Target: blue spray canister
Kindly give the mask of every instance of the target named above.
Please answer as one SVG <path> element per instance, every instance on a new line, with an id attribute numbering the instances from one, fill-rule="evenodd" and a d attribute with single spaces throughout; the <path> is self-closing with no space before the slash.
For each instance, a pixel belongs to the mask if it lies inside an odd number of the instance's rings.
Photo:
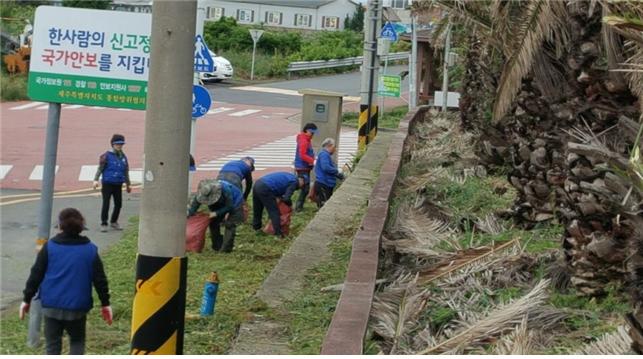
<path id="1" fill-rule="evenodd" d="M 217 272 L 212 272 L 205 284 L 203 294 L 201 308 L 200 312 L 201 316 L 212 316 L 214 313 L 217 296 L 218 289 L 219 285 L 219 280 Z"/>

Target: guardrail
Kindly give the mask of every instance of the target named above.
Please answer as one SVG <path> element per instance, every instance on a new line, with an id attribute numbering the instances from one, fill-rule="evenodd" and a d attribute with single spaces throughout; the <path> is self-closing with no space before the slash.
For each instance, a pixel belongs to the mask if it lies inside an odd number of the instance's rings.
<path id="1" fill-rule="evenodd" d="M 320 69 L 355 65 L 361 65 L 363 61 L 363 56 L 359 56 L 357 57 L 353 57 L 341 59 L 322 60 L 310 61 L 290 62 L 287 68 L 289 78 L 291 74 L 291 72 Z M 379 57 L 382 61 L 387 60 L 399 60 L 408 59 L 409 55 L 409 52 L 398 52 Z"/>
<path id="2" fill-rule="evenodd" d="M 332 319 L 322 346 L 321 354 L 330 355 L 360 355 L 363 351 L 363 344 L 368 324 L 375 287 L 382 235 L 388 215 L 389 202 L 394 184 L 401 164 L 404 149 L 410 126 L 427 111 L 428 107 L 420 107 L 409 112 L 400 123 L 398 130 L 393 138 L 388 152 L 388 156 L 381 169 L 379 177 L 370 196 L 368 208 L 359 228 L 354 237 L 350 261 L 343 288 Z"/>

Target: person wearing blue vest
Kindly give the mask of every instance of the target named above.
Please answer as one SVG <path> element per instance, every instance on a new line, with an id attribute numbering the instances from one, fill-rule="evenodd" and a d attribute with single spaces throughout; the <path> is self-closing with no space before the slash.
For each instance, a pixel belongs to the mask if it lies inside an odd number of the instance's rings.
<path id="1" fill-rule="evenodd" d="M 253 181 L 252 173 L 255 169 L 255 160 L 251 157 L 245 157 L 241 159 L 227 162 L 221 169 L 218 175 L 217 179 L 226 181 L 236 186 L 241 190 L 243 190 L 243 199 L 246 200 L 251 190 Z M 242 180 L 245 180 L 245 189 L 242 188 Z"/>
<path id="2" fill-rule="evenodd" d="M 334 139 L 330 138 L 326 138 L 322 143 L 322 150 L 319 152 L 315 166 L 315 184 L 314 182 L 315 197 L 318 208 L 321 208 L 332 195 L 337 179 L 344 179 L 344 175 L 339 172 L 337 166 L 333 161 L 332 156 L 335 152 L 336 148 Z"/>
<path id="3" fill-rule="evenodd" d="M 38 254 L 23 292 L 23 302 L 20 307 L 19 314 L 21 321 L 29 311 L 29 304 L 38 291 L 43 308 L 44 324 L 44 331 L 46 342 L 46 354 L 52 355 L 61 354 L 63 333 L 67 332 L 70 338 L 70 355 L 83 355 L 85 350 L 86 316 L 93 306 L 92 291 L 92 283 L 97 293 L 102 306 L 101 314 L 108 325 L 112 325 L 112 313 L 108 283 L 97 247 L 86 237 L 79 234 L 83 231 L 85 221 L 81 213 L 75 208 L 66 208 L 59 213 L 59 227 L 61 232 L 46 242 Z"/>
<path id="4" fill-rule="evenodd" d="M 312 144 L 312 139 L 318 130 L 317 126 L 313 123 L 307 123 L 303 128 L 301 133 L 298 134 L 296 140 L 296 148 L 294 164 L 295 171 L 298 176 L 303 176 L 305 175 L 309 177 L 314 165 L 314 152 Z M 301 190 L 294 210 L 298 212 L 304 209 L 303 208 L 304 204 L 309 191 L 309 186 L 307 183 Z"/>
<path id="5" fill-rule="evenodd" d="M 207 205 L 210 212 L 210 219 L 209 227 L 212 238 L 212 247 L 214 251 L 230 252 L 233 250 L 237 224 L 243 223 L 243 197 L 240 189 L 228 182 L 223 180 L 204 179 L 199 183 L 196 195 L 191 202 L 188 209 L 188 217 L 193 216 L 202 204 Z M 225 228 L 224 234 L 222 237 L 220 227 L 222 223 Z"/>
<path id="6" fill-rule="evenodd" d="M 101 232 L 107 232 L 108 226 L 107 222 L 108 218 L 110 202 L 110 198 L 114 197 L 114 209 L 111 216 L 110 225 L 112 229 L 119 230 L 123 230 L 118 223 L 121 206 L 122 208 L 122 186 L 125 182 L 127 192 L 131 193 L 131 186 L 129 176 L 129 166 L 127 158 L 123 151 L 123 146 L 125 142 L 124 136 L 119 134 L 114 134 L 110 141 L 112 149 L 100 156 L 98 168 L 94 178 L 94 189 L 98 188 L 98 181 L 102 174 L 101 187 L 102 199 L 101 222 Z"/>
<path id="7" fill-rule="evenodd" d="M 269 218 L 272 223 L 276 236 L 283 237 L 280 222 L 280 213 L 278 207 L 277 200 L 282 201 L 289 206 L 292 206 L 292 202 L 291 197 L 296 190 L 302 188 L 309 183 L 309 179 L 306 175 L 298 177 L 291 173 L 285 172 L 276 172 L 264 176 L 257 180 L 253 188 L 253 230 L 260 230 L 262 226 L 262 217 L 264 208 L 267 210 Z"/>

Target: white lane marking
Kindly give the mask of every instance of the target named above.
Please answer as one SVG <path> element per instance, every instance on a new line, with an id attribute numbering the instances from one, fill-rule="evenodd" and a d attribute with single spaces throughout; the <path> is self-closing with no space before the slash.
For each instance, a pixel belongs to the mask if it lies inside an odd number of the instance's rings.
<path id="1" fill-rule="evenodd" d="M 83 165 L 82 167 L 81 165 L 80 175 L 79 173 L 78 181 L 93 181 L 94 177 L 95 174 L 98 168 L 98 165 Z"/>
<path id="2" fill-rule="evenodd" d="M 13 167 L 13 165 L 0 165 L 0 180 L 4 179 L 9 172 Z"/>
<path id="3" fill-rule="evenodd" d="M 38 106 L 43 104 L 43 102 L 31 102 L 29 103 L 11 108 L 9 109 L 12 110 L 21 110 L 33 107 Z"/>
<path id="4" fill-rule="evenodd" d="M 64 109 L 76 109 L 85 107 L 84 105 L 80 105 L 76 104 L 77 105 L 72 105 L 64 106 Z"/>
<path id="5" fill-rule="evenodd" d="M 235 90 L 248 91 L 257 92 L 277 94 L 293 96 L 304 96 L 296 90 L 275 88 L 268 87 L 248 86 L 242 86 L 240 87 L 233 87 L 230 89 Z M 342 96 L 345 101 L 355 102 L 360 101 L 361 98 L 358 96 Z"/>
<path id="6" fill-rule="evenodd" d="M 131 111 L 131 109 L 125 108 L 119 108 L 116 110 L 123 111 Z"/>
<path id="7" fill-rule="evenodd" d="M 261 112 L 261 110 L 253 109 L 247 109 L 249 110 L 245 110 L 229 114 L 229 116 L 236 117 L 240 117 L 248 115 L 259 112 Z"/>
<path id="8" fill-rule="evenodd" d="M 143 181 L 143 169 L 132 169 L 129 172 L 130 183 L 142 183 Z"/>
<path id="9" fill-rule="evenodd" d="M 233 108 L 220 107 L 216 108 L 207 112 L 207 114 L 215 114 L 224 112 L 234 110 L 234 108 Z"/>
<path id="10" fill-rule="evenodd" d="M 43 179 L 43 175 L 44 169 L 43 165 L 36 165 L 31 173 L 29 177 L 29 180 L 41 180 Z M 56 174 L 59 168 L 59 167 L 58 164 L 55 168 L 55 172 Z"/>
<path id="11" fill-rule="evenodd" d="M 48 109 L 49 105 L 47 104 L 48 105 L 44 105 L 36 108 L 36 110 L 43 110 Z"/>

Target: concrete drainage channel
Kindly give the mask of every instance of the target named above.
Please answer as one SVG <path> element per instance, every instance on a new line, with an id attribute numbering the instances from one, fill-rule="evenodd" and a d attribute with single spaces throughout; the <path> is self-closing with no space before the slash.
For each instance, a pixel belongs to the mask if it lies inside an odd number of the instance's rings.
<path id="1" fill-rule="evenodd" d="M 360 226 L 354 237 L 350 260 L 344 286 L 322 346 L 321 354 L 332 355 L 358 355 L 363 353 L 364 338 L 367 328 L 375 288 L 382 234 L 388 216 L 389 200 L 401 163 L 403 151 L 410 127 L 417 119 L 422 118 L 428 108 L 420 107 L 408 113 L 400 123 L 389 147 L 387 158 L 381 169 L 379 177 L 370 196 L 367 210 Z"/>

